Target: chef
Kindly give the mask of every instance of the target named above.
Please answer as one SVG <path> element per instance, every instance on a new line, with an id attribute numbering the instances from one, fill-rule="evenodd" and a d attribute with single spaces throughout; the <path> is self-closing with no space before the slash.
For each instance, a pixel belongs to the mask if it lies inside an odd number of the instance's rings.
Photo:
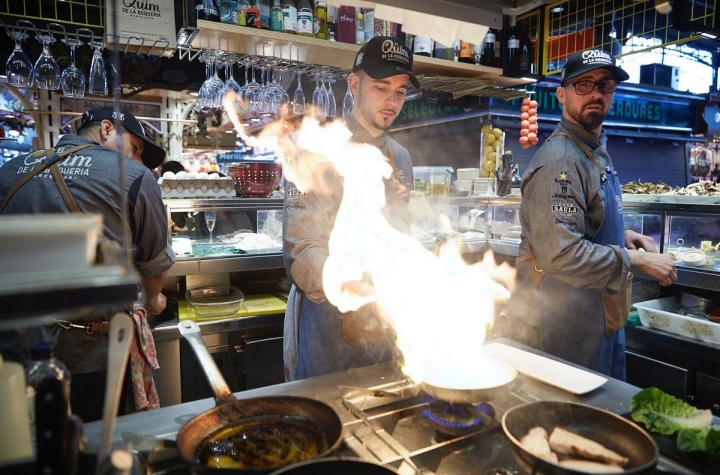
<path id="1" fill-rule="evenodd" d="M 521 185 L 522 201 L 520 209 L 521 235 L 520 256 L 517 260 L 517 289 L 509 302 L 507 329 L 511 338 L 575 363 L 625 381 L 625 337 L 623 328 L 630 309 L 631 269 L 636 269 L 659 280 L 661 285 L 669 285 L 678 278 L 672 256 L 658 253 L 653 239 L 624 228 L 620 182 L 606 147 L 607 140 L 602 125 L 610 110 L 615 92 L 620 82 L 629 79 L 628 74 L 617 65 L 614 57 L 600 48 L 571 54 L 564 67 L 556 96 L 563 107 L 562 119 L 552 134 L 536 153 L 525 172 Z"/>

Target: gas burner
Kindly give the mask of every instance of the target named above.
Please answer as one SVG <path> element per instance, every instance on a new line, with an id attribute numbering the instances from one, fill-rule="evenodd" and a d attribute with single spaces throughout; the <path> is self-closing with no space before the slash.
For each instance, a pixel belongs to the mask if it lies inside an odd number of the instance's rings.
<path id="1" fill-rule="evenodd" d="M 483 416 L 493 418 L 495 414 L 494 408 L 486 403 L 473 404 L 465 403 L 453 403 L 440 400 L 436 400 L 429 396 L 426 396 L 429 403 L 429 408 L 423 411 L 423 416 L 427 418 L 436 430 L 435 439 L 439 441 L 443 441 L 455 437 L 471 433 L 480 429 L 485 424 Z"/>

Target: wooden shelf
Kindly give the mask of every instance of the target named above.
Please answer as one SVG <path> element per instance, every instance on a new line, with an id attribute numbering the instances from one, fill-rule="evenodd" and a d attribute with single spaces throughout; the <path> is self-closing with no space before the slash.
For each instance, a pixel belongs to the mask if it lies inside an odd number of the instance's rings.
<path id="1" fill-rule="evenodd" d="M 282 59 L 346 69 L 350 69 L 360 46 L 356 45 L 257 29 L 216 22 L 198 20 L 198 33 L 191 46 L 195 49 L 211 49 L 235 52 L 240 54 L 277 57 Z M 414 71 L 416 75 L 434 75 L 481 80 L 500 88 L 518 87 L 535 82 L 527 79 L 503 77 L 500 69 L 414 55 Z"/>

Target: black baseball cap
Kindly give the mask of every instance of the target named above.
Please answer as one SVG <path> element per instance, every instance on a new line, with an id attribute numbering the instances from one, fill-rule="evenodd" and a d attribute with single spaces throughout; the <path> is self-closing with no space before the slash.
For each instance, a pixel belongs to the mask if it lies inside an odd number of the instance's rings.
<path id="1" fill-rule="evenodd" d="M 153 169 L 162 164 L 165 158 L 166 154 L 165 150 L 146 138 L 144 129 L 138 120 L 133 114 L 126 110 L 117 112 L 111 107 L 100 107 L 84 112 L 82 116 L 82 123 L 78 131 L 91 122 L 109 120 L 124 127 L 138 137 L 142 139 L 144 143 L 142 157 L 143 162 L 148 168 Z"/>
<path id="2" fill-rule="evenodd" d="M 403 74 L 408 74 L 414 86 L 419 89 L 420 85 L 417 79 L 412 72 L 413 60 L 413 55 L 409 48 L 396 37 L 381 36 L 377 36 L 372 38 L 360 48 L 353 65 L 353 73 L 362 70 L 374 79 L 382 79 L 393 76 Z"/>
<path id="3" fill-rule="evenodd" d="M 629 80 L 629 75 L 624 70 L 617 66 L 615 57 L 606 51 L 601 49 L 590 49 L 584 51 L 573 53 L 567 60 L 561 74 L 561 83 L 593 70 L 598 69 L 609 69 L 618 82 Z"/>

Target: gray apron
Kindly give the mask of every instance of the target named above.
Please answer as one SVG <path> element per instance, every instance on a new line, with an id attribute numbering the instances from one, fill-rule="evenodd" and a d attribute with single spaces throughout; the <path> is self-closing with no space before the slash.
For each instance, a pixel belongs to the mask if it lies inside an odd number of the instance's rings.
<path id="1" fill-rule="evenodd" d="M 552 354 L 618 379 L 625 380 L 625 335 L 622 327 L 608 334 L 604 314 L 603 293 L 594 290 L 578 289 L 547 274 L 542 280 L 538 289 L 543 298 L 544 304 L 541 308 L 539 331 L 541 348 Z M 605 197 L 605 211 L 603 221 L 597 233 L 591 240 L 594 244 L 625 246 L 621 188 L 616 172 L 608 168 L 604 171 L 600 169 L 602 186 Z M 590 152 L 578 143 L 580 147 L 591 158 Z M 626 293 L 622 291 L 620 297 L 624 297 Z M 626 287 L 631 286 L 628 280 Z"/>

